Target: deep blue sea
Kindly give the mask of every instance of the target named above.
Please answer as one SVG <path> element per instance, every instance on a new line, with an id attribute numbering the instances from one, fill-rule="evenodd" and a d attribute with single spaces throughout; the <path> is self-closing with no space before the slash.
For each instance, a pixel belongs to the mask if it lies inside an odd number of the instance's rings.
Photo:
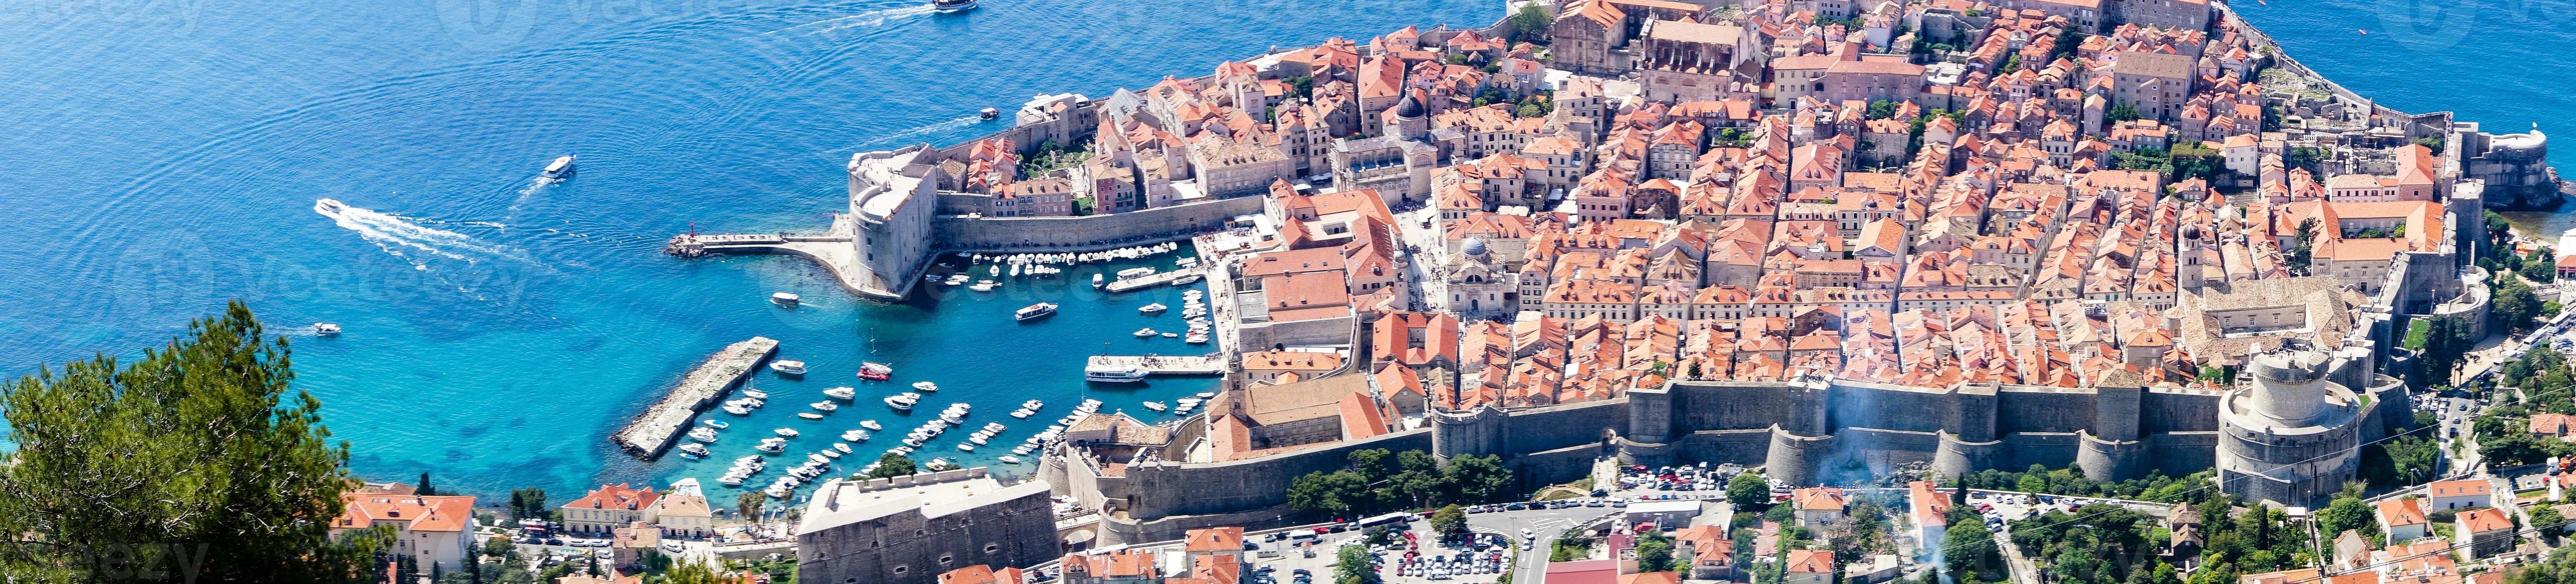
<path id="1" fill-rule="evenodd" d="M 974 402 L 977 421 L 1011 422 L 1005 446 L 1043 426 L 1002 416 L 1022 399 L 1045 399 L 1050 420 L 1087 395 L 1151 418 L 1135 404 L 1207 390 L 1207 380 L 1168 380 L 1133 389 L 1088 387 L 1077 378 L 1085 354 L 1190 351 L 1177 340 L 1131 338 L 1139 325 L 1177 329 L 1177 315 L 1147 320 L 1132 309 L 1149 301 L 1179 305 L 1172 291 L 1099 299 L 1079 269 L 1058 285 L 1016 280 L 994 295 L 957 292 L 897 305 L 851 300 L 812 267 L 791 258 L 671 259 L 657 249 L 674 232 L 815 229 L 844 204 L 841 165 L 852 152 L 918 142 L 951 143 L 999 128 L 971 115 L 986 106 L 1009 111 L 1037 92 L 1106 92 L 1208 71 L 1216 61 L 1339 35 L 1363 38 L 1411 24 L 1491 22 L 1501 1 L 1379 0 L 1373 2 L 993 0 L 969 15 L 933 16 L 915 2 L 757 3 L 729 0 L 435 0 L 418 3 L 113 1 L 0 5 L 0 169 L 0 361 L 14 374 L 99 353 L 131 356 L 239 297 L 280 330 L 331 320 L 348 328 L 340 338 L 293 338 L 299 386 L 322 398 L 329 428 L 352 443 L 360 476 L 404 480 L 429 470 L 441 487 L 489 494 L 542 485 L 566 500 L 591 483 L 715 476 L 715 464 L 636 463 L 608 448 L 603 438 L 710 350 L 758 334 L 782 340 L 783 356 L 813 363 L 807 380 L 760 379 L 778 398 L 719 442 L 719 456 L 736 454 L 772 426 L 808 429 L 801 451 L 870 417 L 899 433 L 910 426 L 867 398 L 817 424 L 790 417 L 866 359 L 895 363 L 898 383 L 867 387 L 871 399 L 925 378 L 942 386 L 923 408 Z M 2576 54 L 2567 1 L 2285 1 L 2241 7 L 2309 64 L 2402 110 L 2452 109 L 2497 128 L 2562 128 L 2576 95 L 2556 88 Z M 579 176 L 561 185 L 536 186 L 535 171 L 563 152 L 579 153 Z M 1007 311 L 1041 299 L 1062 301 L 1066 314 L 1036 326 L 1012 325 Z M 808 305 L 790 312 L 764 301 L 777 290 L 801 292 Z M 954 457 L 958 430 L 923 452 Z M 345 202 L 348 212 L 317 212 L 322 197 Z"/>

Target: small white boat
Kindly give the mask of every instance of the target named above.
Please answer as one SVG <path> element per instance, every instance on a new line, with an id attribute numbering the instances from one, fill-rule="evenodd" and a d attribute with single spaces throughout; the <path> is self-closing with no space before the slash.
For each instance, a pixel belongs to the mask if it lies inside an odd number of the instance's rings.
<path id="1" fill-rule="evenodd" d="M 1135 332 L 1133 336 L 1140 338 L 1146 338 L 1155 336 L 1160 333 L 1151 328 L 1143 328 Z"/>
<path id="2" fill-rule="evenodd" d="M 1092 286 L 1095 288 L 1100 288 L 1105 286 L 1105 277 L 1103 274 L 1095 273 L 1092 278 Z"/>
<path id="3" fill-rule="evenodd" d="M 983 280 L 968 287 L 975 292 L 992 292 L 999 284 L 991 280 Z"/>
<path id="4" fill-rule="evenodd" d="M 990 120 L 998 118 L 1000 112 L 997 108 L 991 107 L 985 107 L 980 110 L 978 115 L 981 119 Z M 956 0 L 951 0 L 945 4 L 957 4 Z M 962 3 L 967 5 L 971 5 L 975 2 L 969 1 Z M 943 3 L 938 2 L 934 2 L 934 6 L 939 6 Z M 949 11 L 963 10 L 961 9 L 953 9 Z"/>
<path id="5" fill-rule="evenodd" d="M 865 430 L 851 430 L 844 433 L 840 436 L 842 440 L 852 442 L 859 442 L 868 440 L 870 436 Z"/>
<path id="6" fill-rule="evenodd" d="M 934 392 L 938 391 L 938 387 L 935 383 L 925 380 L 911 384 L 916 389 L 925 392 Z"/>
<path id="7" fill-rule="evenodd" d="M 935 458 L 925 464 L 925 468 L 936 471 L 945 470 L 951 470 L 959 467 L 954 462 L 947 458 L 943 457 L 939 458 Z"/>
<path id="8" fill-rule="evenodd" d="M 759 400 L 765 400 L 770 396 L 765 391 L 746 388 L 741 393 L 746 397 Z"/>
<path id="9" fill-rule="evenodd" d="M 831 449 L 818 450 L 818 453 L 829 459 L 836 459 L 847 453 L 845 453 L 839 450 Z"/>
<path id="10" fill-rule="evenodd" d="M 722 410 L 731 415 L 746 416 L 750 414 L 751 410 L 746 406 L 735 404 L 724 405 Z"/>
<path id="11" fill-rule="evenodd" d="M 943 281 L 944 285 L 952 286 L 963 285 L 970 281 L 972 278 L 964 274 L 953 274 Z"/>
<path id="12" fill-rule="evenodd" d="M 1169 409 L 1166 405 L 1160 402 L 1148 401 L 1143 403 L 1143 405 L 1146 409 L 1157 412 L 1163 412 Z"/>
<path id="13" fill-rule="evenodd" d="M 781 360 L 770 363 L 769 367 L 778 373 L 792 376 L 805 374 L 807 370 L 804 362 L 796 360 Z"/>
<path id="14" fill-rule="evenodd" d="M 718 483 L 728 486 L 739 486 L 746 477 L 740 477 L 731 475 L 727 475 L 716 479 Z"/>
<path id="15" fill-rule="evenodd" d="M 1204 344 L 1210 341 L 1209 337 L 1203 334 L 1193 334 L 1184 338 L 1184 342 L 1191 344 Z"/>
<path id="16" fill-rule="evenodd" d="M 1159 335 L 1165 338 L 1175 338 L 1179 336 L 1179 333 L 1169 332 L 1163 332 Z"/>
<path id="17" fill-rule="evenodd" d="M 801 436 L 800 432 L 791 428 L 782 427 L 774 429 L 774 433 L 778 436 L 788 438 L 795 438 Z"/>
<path id="18" fill-rule="evenodd" d="M 818 420 L 823 419 L 824 415 L 816 412 L 799 412 L 796 417 L 807 420 Z"/>
<path id="19" fill-rule="evenodd" d="M 864 420 L 859 425 L 861 428 L 872 431 L 879 431 L 883 430 L 883 426 L 875 420 Z"/>
<path id="20" fill-rule="evenodd" d="M 819 401 L 809 404 L 809 407 L 815 410 L 823 412 L 829 412 L 837 410 L 839 406 L 838 404 L 830 401 Z"/>
<path id="21" fill-rule="evenodd" d="M 1195 395 L 1194 397 L 1202 399 L 1210 399 L 1216 396 L 1216 392 L 1202 392 Z"/>
<path id="22" fill-rule="evenodd" d="M 1152 267 L 1137 267 L 1123 270 L 1116 273 L 1117 277 L 1122 280 L 1138 278 L 1151 275 L 1155 273 L 1156 269 Z"/>
<path id="23" fill-rule="evenodd" d="M 1150 315 L 1157 315 L 1169 310 L 1169 306 L 1159 303 L 1152 303 L 1139 308 L 1138 310 L 1141 314 Z"/>
<path id="24" fill-rule="evenodd" d="M 729 428 L 729 423 L 716 419 L 707 419 L 702 421 L 702 425 L 720 430 Z"/>
<path id="25" fill-rule="evenodd" d="M 337 336 L 342 330 L 340 326 L 333 323 L 323 322 L 319 322 L 312 325 L 312 329 L 315 334 L 321 336 Z"/>
<path id="26" fill-rule="evenodd" d="M 573 173 L 576 156 L 572 154 L 567 154 L 554 160 L 545 167 L 541 173 L 543 177 L 551 179 L 562 179 Z"/>
<path id="27" fill-rule="evenodd" d="M 783 292 L 775 292 L 771 297 L 772 302 L 781 306 L 786 306 L 791 307 L 799 305 L 801 301 L 799 295 L 793 293 Z"/>
<path id="28" fill-rule="evenodd" d="M 701 442 L 708 443 L 712 443 L 718 441 L 718 436 L 715 429 L 707 427 L 701 427 L 692 430 L 686 434 L 688 438 Z"/>
<path id="29" fill-rule="evenodd" d="M 820 464 L 828 464 L 831 459 L 819 453 L 813 453 L 808 455 L 808 460 L 813 463 Z"/>
<path id="30" fill-rule="evenodd" d="M 1003 455 L 996 459 L 1007 464 L 1021 464 L 1022 460 L 1016 456 L 1010 455 Z"/>
<path id="31" fill-rule="evenodd" d="M 957 449 L 961 451 L 970 452 L 974 451 L 976 446 L 972 444 L 961 443 L 957 445 Z"/>
<path id="32" fill-rule="evenodd" d="M 893 369 L 890 365 L 874 362 L 864 362 L 861 369 L 857 372 L 857 376 L 871 381 L 882 381 L 889 378 Z"/>
<path id="33" fill-rule="evenodd" d="M 1203 276 L 1194 273 L 1194 274 L 1185 275 L 1175 279 L 1170 284 L 1174 286 L 1185 286 L 1199 282 Z"/>
<path id="34" fill-rule="evenodd" d="M 854 399 L 855 393 L 855 388 L 847 386 L 842 386 L 824 390 L 822 393 L 828 397 L 843 400 L 850 400 Z"/>
<path id="35" fill-rule="evenodd" d="M 989 267 L 988 274 L 990 276 L 1001 276 L 1001 266 L 997 264 Z"/>
<path id="36" fill-rule="evenodd" d="M 834 450 L 846 454 L 854 451 L 850 445 L 845 443 L 837 443 L 832 446 Z"/>
<path id="37" fill-rule="evenodd" d="M 976 445 L 980 446 L 989 444 L 989 438 L 981 435 L 977 435 L 969 437 L 968 441 Z"/>
<path id="38" fill-rule="evenodd" d="M 755 450 L 769 454 L 774 454 L 783 453 L 785 446 L 783 442 L 765 442 L 755 447 Z"/>
<path id="39" fill-rule="evenodd" d="M 1053 303 L 1040 302 L 1015 311 L 1015 320 L 1024 322 L 1048 316 L 1055 314 L 1058 306 Z"/>
<path id="40" fill-rule="evenodd" d="M 693 458 L 702 457 L 708 455 L 708 450 L 703 445 L 692 443 L 687 443 L 677 447 L 684 455 L 688 455 Z"/>

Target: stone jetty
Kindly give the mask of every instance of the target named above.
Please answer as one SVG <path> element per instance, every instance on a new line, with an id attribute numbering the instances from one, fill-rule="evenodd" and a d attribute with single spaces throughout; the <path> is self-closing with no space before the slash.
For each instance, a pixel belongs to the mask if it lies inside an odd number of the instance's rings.
<path id="1" fill-rule="evenodd" d="M 1182 356 L 1164 355 L 1130 356 L 1097 355 L 1088 358 L 1085 372 L 1103 372 L 1141 369 L 1151 374 L 1186 375 L 1203 375 L 1222 374 L 1228 371 L 1230 363 L 1222 353 L 1199 356 Z"/>
<path id="2" fill-rule="evenodd" d="M 775 354 L 778 342 L 766 337 L 754 337 L 730 345 L 712 355 L 682 378 L 662 399 L 638 414 L 630 423 L 610 437 L 610 441 L 631 455 L 648 460 L 658 458 L 689 426 L 697 413 L 720 401 L 747 378 L 756 373 L 763 362 Z"/>

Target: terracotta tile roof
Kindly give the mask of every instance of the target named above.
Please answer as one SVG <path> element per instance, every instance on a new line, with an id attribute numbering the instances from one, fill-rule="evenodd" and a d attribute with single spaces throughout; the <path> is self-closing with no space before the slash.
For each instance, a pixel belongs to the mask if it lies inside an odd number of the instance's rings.
<path id="1" fill-rule="evenodd" d="M 343 496 L 344 512 L 330 525 L 334 529 L 367 529 L 379 521 L 403 523 L 408 531 L 461 532 L 473 521 L 472 508 L 475 496 L 431 496 L 351 493 Z"/>
<path id="2" fill-rule="evenodd" d="M 1185 550 L 1191 552 L 1240 552 L 1243 548 L 1244 528 L 1238 526 L 1197 529 L 1186 532 Z"/>

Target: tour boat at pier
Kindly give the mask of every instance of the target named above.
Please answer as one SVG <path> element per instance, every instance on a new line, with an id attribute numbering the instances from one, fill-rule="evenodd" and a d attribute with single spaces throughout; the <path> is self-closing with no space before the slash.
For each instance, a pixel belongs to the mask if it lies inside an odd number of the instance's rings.
<path id="1" fill-rule="evenodd" d="M 1136 369 L 1101 371 L 1086 371 L 1086 381 L 1113 383 L 1128 383 L 1141 381 L 1147 377 L 1148 371 L 1141 369 Z"/>
<path id="2" fill-rule="evenodd" d="M 315 334 L 321 336 L 337 336 L 342 330 L 340 326 L 333 323 L 323 322 L 312 324 L 312 329 Z"/>
<path id="3" fill-rule="evenodd" d="M 934 392 L 938 391 L 938 387 L 935 383 L 925 380 L 911 384 L 916 389 L 925 392 Z"/>
<path id="4" fill-rule="evenodd" d="M 822 393 L 828 397 L 843 400 L 850 400 L 854 399 L 855 393 L 855 388 L 847 386 L 842 386 L 824 390 Z"/>
<path id="5" fill-rule="evenodd" d="M 1147 315 L 1157 315 L 1169 310 L 1169 306 L 1159 303 L 1152 303 L 1139 308 L 1139 313 Z"/>
<path id="6" fill-rule="evenodd" d="M 769 367 L 778 373 L 785 375 L 801 375 L 806 374 L 807 370 L 804 362 L 797 360 L 781 360 L 770 363 Z"/>
<path id="7" fill-rule="evenodd" d="M 772 302 L 779 305 L 791 307 L 799 305 L 801 301 L 800 296 L 794 293 L 782 292 L 775 292 L 771 297 Z"/>
<path id="8" fill-rule="evenodd" d="M 893 368 L 885 364 L 873 362 L 865 362 L 857 373 L 858 377 L 869 380 L 880 381 L 889 379 Z"/>
<path id="9" fill-rule="evenodd" d="M 1055 314 L 1058 305 L 1051 303 L 1042 302 L 1022 308 L 1015 312 L 1015 320 L 1023 322 L 1033 320 Z"/>
<path id="10" fill-rule="evenodd" d="M 553 179 L 562 179 L 573 173 L 576 156 L 572 154 L 567 154 L 552 161 L 541 173 L 543 177 Z"/>

